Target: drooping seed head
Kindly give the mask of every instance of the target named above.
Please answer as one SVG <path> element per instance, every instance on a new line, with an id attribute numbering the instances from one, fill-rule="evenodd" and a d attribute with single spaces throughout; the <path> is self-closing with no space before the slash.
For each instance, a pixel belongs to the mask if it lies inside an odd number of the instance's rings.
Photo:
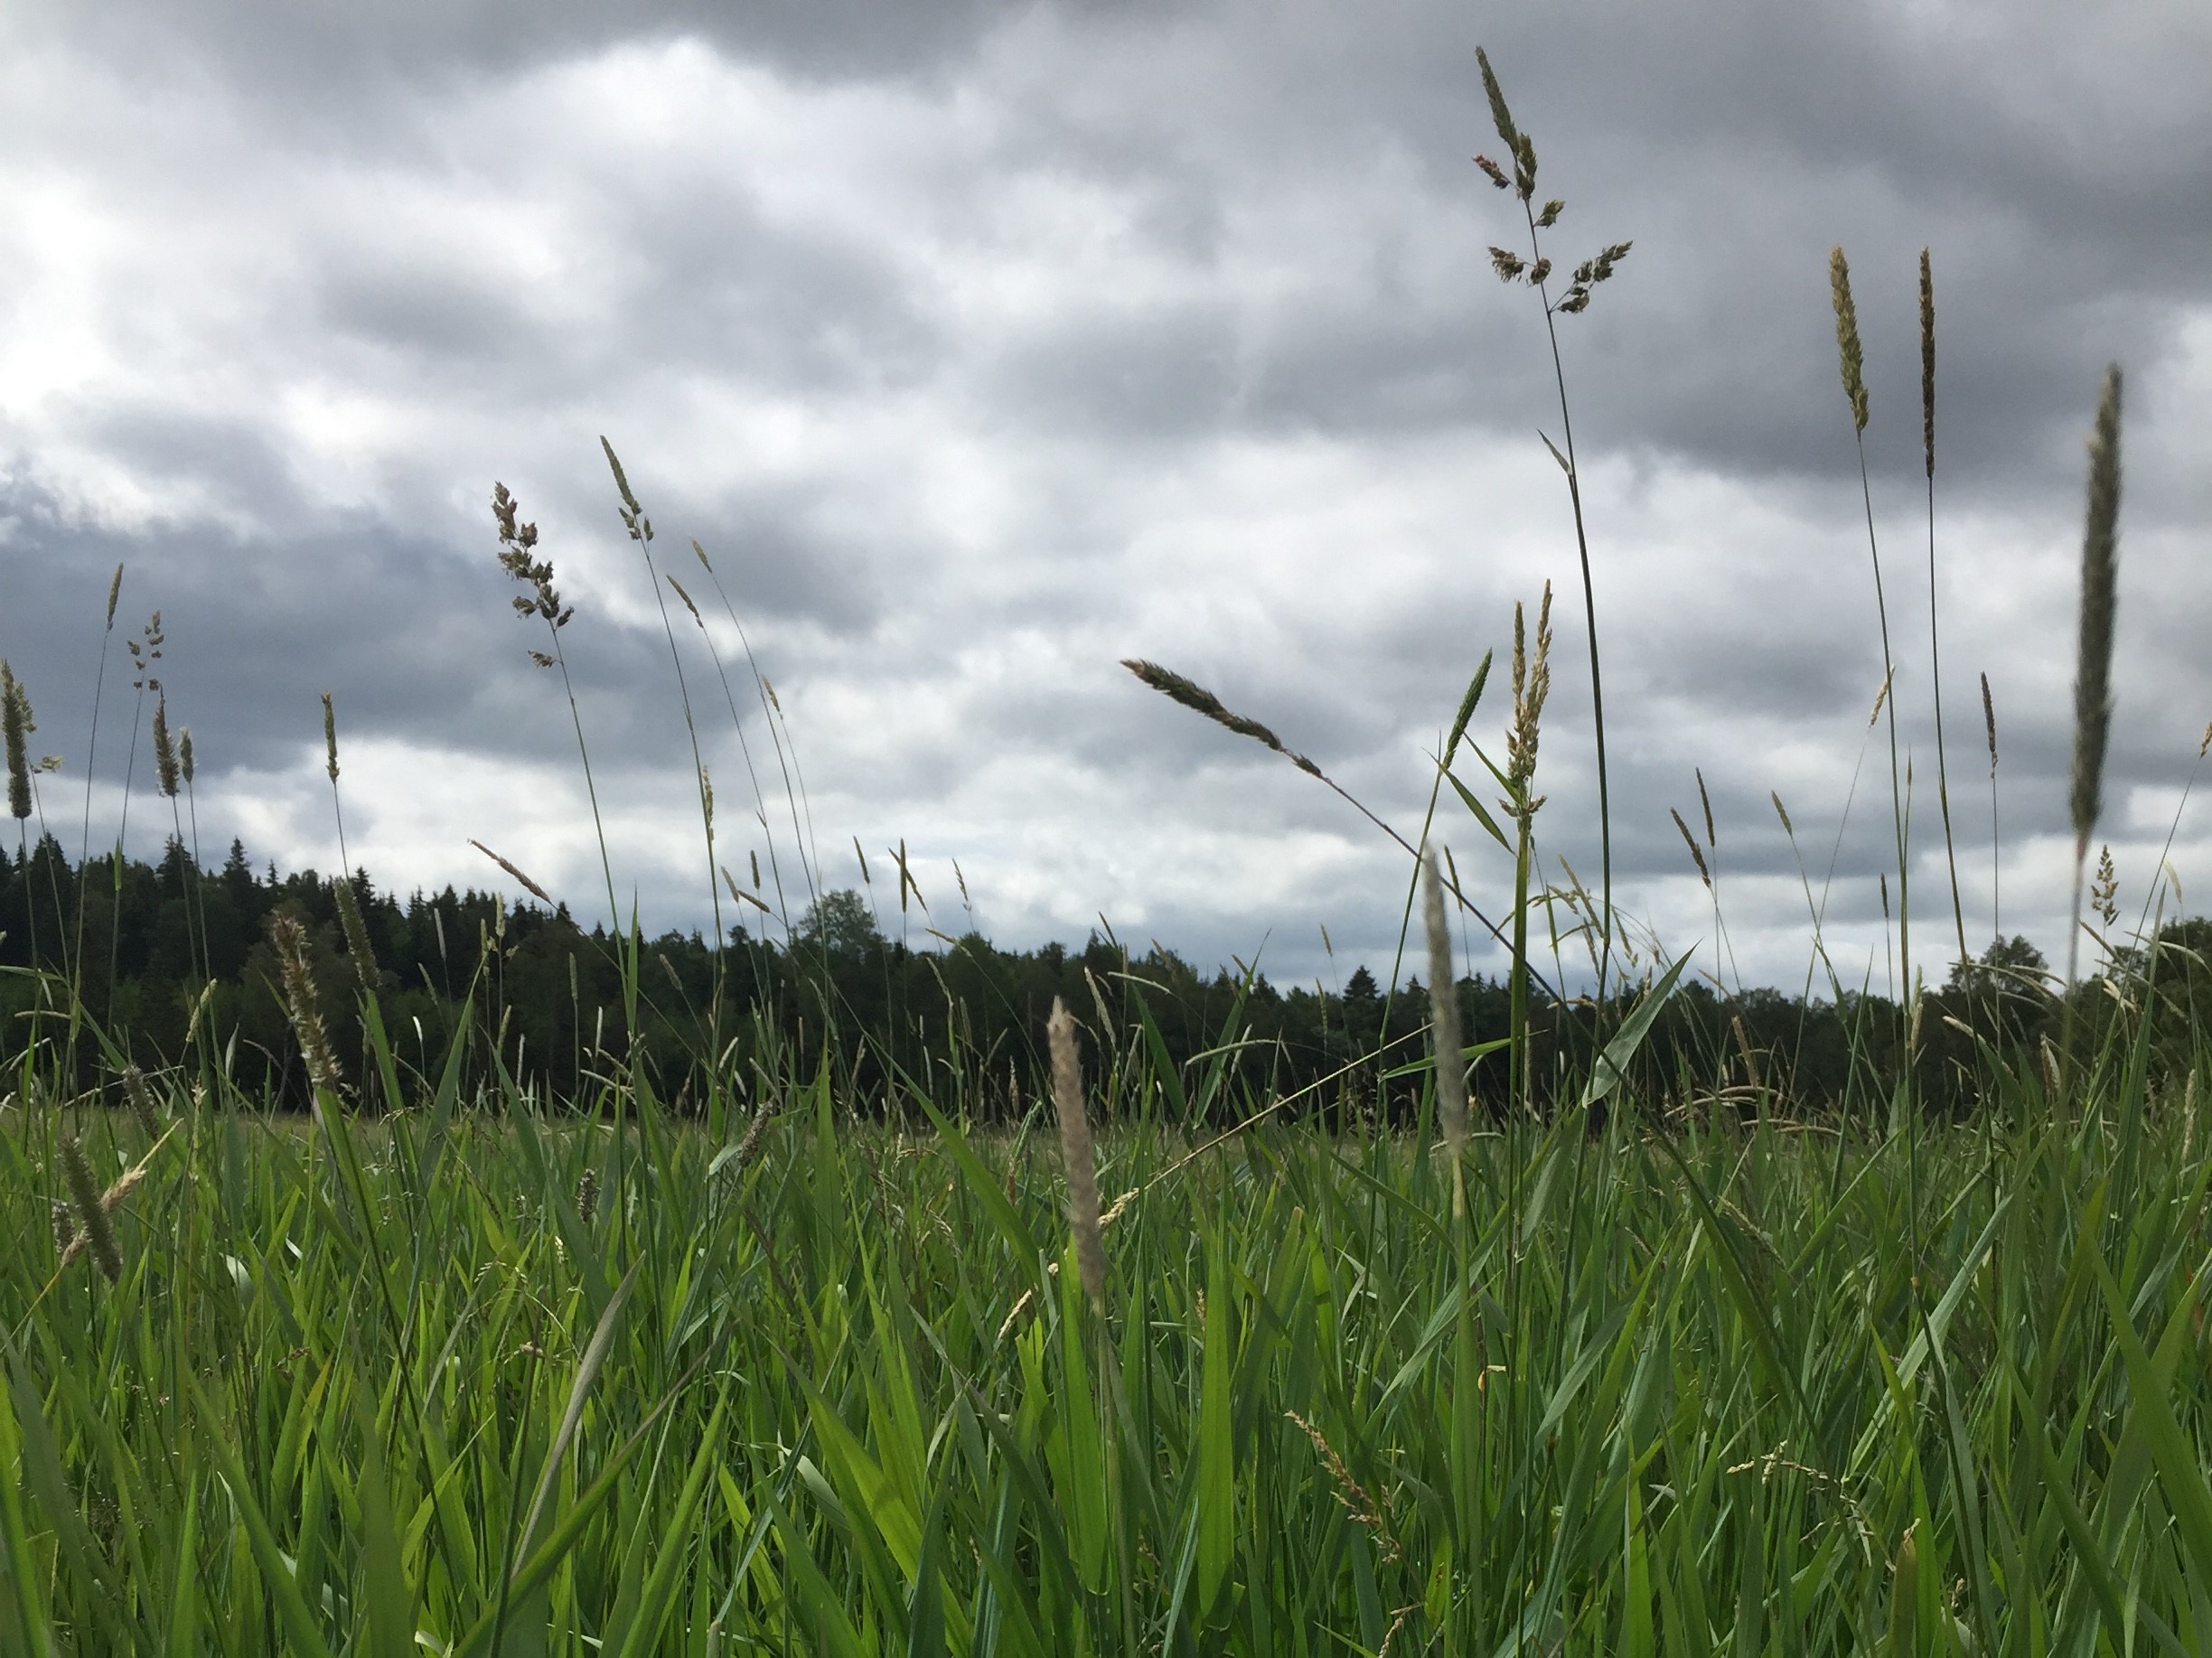
<path id="1" fill-rule="evenodd" d="M 546 890 L 512 863 L 478 840 L 472 838 L 469 843 L 492 861 L 527 890 L 549 906 L 554 905 L 554 901 Z"/>
<path id="2" fill-rule="evenodd" d="M 1677 809 L 1670 808 L 1670 814 L 1682 836 L 1705 887 L 1710 891 L 1712 884 L 1710 871 L 1703 852 L 1692 831 Z"/>

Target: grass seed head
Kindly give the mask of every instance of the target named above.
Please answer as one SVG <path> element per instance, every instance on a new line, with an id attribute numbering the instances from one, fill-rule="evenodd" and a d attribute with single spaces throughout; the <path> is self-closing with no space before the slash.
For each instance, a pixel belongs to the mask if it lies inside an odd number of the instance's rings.
<path id="1" fill-rule="evenodd" d="M 1121 664 L 1147 686 L 1232 731 L 1254 740 L 1290 761 L 1301 770 L 1317 778 L 1322 775 L 1316 763 L 1289 748 L 1268 726 L 1228 709 L 1212 692 L 1167 668 L 1142 659 L 1124 659 Z"/>
<path id="2" fill-rule="evenodd" d="M 1670 808 L 1670 814 L 1682 838 L 1705 887 L 1710 891 L 1712 884 L 1710 871 L 1703 852 L 1692 831 L 1677 809 Z"/>
<path id="3" fill-rule="evenodd" d="M 182 785 L 181 766 L 177 748 L 167 719 L 164 692 L 158 695 L 152 726 L 159 789 L 162 795 L 173 799 L 180 792 Z"/>
<path id="4" fill-rule="evenodd" d="M 266 928 L 278 961 L 288 1016 L 314 1086 L 337 1093 L 342 1086 L 340 1071 L 317 1006 L 316 991 L 307 958 L 305 929 L 295 916 L 281 911 L 270 914 Z"/>
<path id="5" fill-rule="evenodd" d="M 1429 958 L 1431 1017 L 1439 1114 L 1448 1154 L 1456 1163 L 1465 1151 L 1468 1137 L 1468 1108 L 1456 985 L 1441 876 L 1436 853 L 1429 849 L 1423 860 L 1424 887 L 1423 914 Z"/>
<path id="6" fill-rule="evenodd" d="M 1516 603 L 1514 616 L 1514 644 L 1513 663 L 1514 717 L 1508 735 L 1507 778 L 1513 799 L 1504 803 L 1507 810 L 1521 820 L 1532 819 L 1543 803 L 1543 797 L 1530 795 L 1528 787 L 1536 769 L 1542 715 L 1550 687 L 1549 653 L 1552 637 L 1549 619 L 1552 593 L 1547 581 L 1542 598 L 1532 656 L 1528 651 L 1523 606 Z"/>
<path id="7" fill-rule="evenodd" d="M 132 1063 L 122 1070 L 121 1079 L 127 1105 L 142 1129 L 150 1139 L 160 1138 L 160 1115 L 150 1086 L 139 1067 Z"/>
<path id="8" fill-rule="evenodd" d="M 1933 479 L 1935 465 L 1936 352 L 1935 315 L 1930 251 L 1925 247 L 1919 256 L 1919 309 L 1924 425 L 1924 451 L 1926 477 Z"/>
<path id="9" fill-rule="evenodd" d="M 97 1185 L 76 1136 L 65 1133 L 60 1141 L 60 1158 L 79 1227 L 101 1272 L 113 1283 L 120 1279 L 122 1268 L 121 1255 Z"/>
<path id="10" fill-rule="evenodd" d="M 550 907 L 555 902 L 546 890 L 512 863 L 478 840 L 472 838 L 469 843 L 492 861 L 532 895 Z"/>
<path id="11" fill-rule="evenodd" d="M 1869 421 L 1869 398 L 1863 377 L 1863 353 L 1851 287 L 1848 263 L 1842 246 L 1832 248 L 1830 271 L 1842 379 L 1852 415 L 1855 432 L 1862 434 Z"/>
<path id="12" fill-rule="evenodd" d="M 21 820 L 31 817 L 33 806 L 30 780 L 31 772 L 27 744 L 29 735 L 35 728 L 27 693 L 7 662 L 0 660 L 0 729 L 4 729 L 10 815 Z"/>
<path id="13" fill-rule="evenodd" d="M 579 1220 L 587 1227 L 593 1224 L 597 1212 L 600 1182 L 597 1170 L 587 1166 L 578 1176 L 575 1194 L 575 1203 Z"/>
<path id="14" fill-rule="evenodd" d="M 341 876 L 333 880 L 333 892 L 349 955 L 363 995 L 373 995 L 378 988 L 378 968 L 351 879 Z"/>
<path id="15" fill-rule="evenodd" d="M 2120 501 L 2122 375 L 2116 364 L 2107 369 L 2089 447 L 2090 461 L 2083 557 L 2070 807 L 2079 857 L 2085 857 L 2089 839 L 2101 810 L 2101 785 L 2111 715 L 2110 678 L 2116 604 L 2117 526 Z"/>
<path id="16" fill-rule="evenodd" d="M 125 567 L 122 563 L 118 563 L 113 573 L 106 601 L 105 629 L 111 631 L 114 623 Z"/>
<path id="17" fill-rule="evenodd" d="M 1985 735 L 1991 771 L 1993 775 L 1997 766 L 1999 755 L 1992 698 L 1987 674 L 1983 671 L 1980 676 L 1981 695 L 1985 725 Z M 2212 741 L 2212 726 L 2207 726 L 2207 741 Z"/>
<path id="18" fill-rule="evenodd" d="M 334 719 L 334 707 L 332 691 L 326 690 L 321 694 L 323 732 L 326 748 L 326 768 L 329 778 L 334 786 L 340 776 Z"/>
<path id="19" fill-rule="evenodd" d="M 179 732 L 178 754 L 183 782 L 190 790 L 194 779 L 195 767 L 193 740 L 191 730 L 187 726 Z"/>
<path id="20" fill-rule="evenodd" d="M 1083 1286 L 1094 1307 L 1102 1307 L 1105 1287 L 1105 1263 L 1093 1154 L 1073 1022 L 1061 999 L 1055 997 L 1047 1026 L 1052 1065 L 1054 1096 L 1060 1126 L 1072 1230 L 1075 1243 Z"/>

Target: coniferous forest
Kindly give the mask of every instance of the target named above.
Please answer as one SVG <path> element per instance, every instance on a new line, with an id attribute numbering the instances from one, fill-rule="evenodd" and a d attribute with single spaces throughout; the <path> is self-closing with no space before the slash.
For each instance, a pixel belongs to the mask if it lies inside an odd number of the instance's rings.
<path id="1" fill-rule="evenodd" d="M 1199 967 L 1156 942 L 1140 949 L 1095 931 L 1082 945 L 1007 951 L 978 933 L 916 945 L 888 935 L 863 892 L 834 890 L 811 906 L 788 941 L 735 927 L 720 951 L 697 932 L 640 938 L 631 995 L 623 967 L 631 941 L 546 907 L 476 889 L 395 894 L 359 869 L 351 878 L 368 960 L 356 959 L 331 877 L 255 866 L 237 840 L 220 867 L 202 870 L 176 839 L 159 864 L 108 857 L 74 867 L 53 836 L 0 859 L 0 966 L 49 970 L 0 978 L 0 1007 L 12 1060 L 30 1043 L 74 1049 L 79 1087 L 96 1090 L 125 1063 L 153 1073 L 177 1061 L 199 1021 L 276 1103 L 305 1105 L 307 1086 L 266 923 L 281 911 L 304 923 L 321 1008 L 342 1064 L 363 1054 L 361 991 L 372 988 L 391 1040 L 426 1071 L 465 1022 L 471 1083 L 493 1092 L 500 1067 L 550 1101 L 578 1100 L 589 1077 L 638 1038 L 670 1101 L 696 1095 L 702 1054 L 716 1054 L 736 1085 L 833 1067 L 848 1095 L 888 1116 L 956 1073 L 964 1095 L 1014 1117 L 1040 1093 L 1044 1020 L 1055 998 L 1143 1033 L 1151 1059 L 1187 1080 L 1176 1115 L 1214 1119 L 1249 1087 L 1290 1115 L 1334 1123 L 1411 1110 L 1431 1008 L 1417 974 L 1391 989 L 1391 963 L 1349 965 L 1340 985 L 1277 985 L 1262 971 Z M 1901 1021 L 1895 1003 L 1846 988 L 1823 998 L 1684 979 L 1636 1057 L 1643 1110 L 1750 1107 L 1759 1098 L 1808 1112 L 1886 1093 L 1898 1079 Z M 1977 1102 L 1977 1040 L 2027 1067 L 2063 1010 L 2040 952 L 2016 936 L 1922 998 L 1915 1077 L 1928 1109 L 1964 1115 Z M 2190 918 L 2160 931 L 2154 990 L 2144 948 L 2123 949 L 2075 995 L 2085 1031 L 2127 998 L 2158 998 L 2178 1063 L 2212 1002 L 2205 960 L 2212 923 Z M 1504 981 L 1473 975 L 1457 987 L 1467 1042 L 1501 1044 L 1469 1070 L 1476 1096 L 1499 1109 L 1506 1098 L 1507 990 Z M 1534 990 L 1535 1077 L 1579 1074 L 1589 1058 L 1583 1007 Z M 75 1023 L 55 991 L 82 986 Z"/>

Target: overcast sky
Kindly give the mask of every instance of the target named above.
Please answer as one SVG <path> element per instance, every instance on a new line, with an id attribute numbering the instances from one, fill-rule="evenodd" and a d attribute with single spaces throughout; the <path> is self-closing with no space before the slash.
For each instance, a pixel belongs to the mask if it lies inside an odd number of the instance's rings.
<path id="1" fill-rule="evenodd" d="M 719 861 L 804 901 L 789 801 L 801 792 L 827 885 L 858 886 L 858 838 L 887 931 L 900 926 L 888 848 L 904 840 L 932 926 L 1025 946 L 1095 928 L 1309 981 L 1389 965 L 1409 865 L 1389 840 L 1311 778 L 1138 685 L 1119 659 L 1155 658 L 1266 724 L 1411 838 L 1440 734 L 1484 651 L 1501 655 L 1473 735 L 1502 754 L 1513 604 L 1555 585 L 1554 688 L 1541 745 L 1542 850 L 1598 878 L 1587 632 L 1565 482 L 1538 436 L 1563 438 L 1541 301 L 1491 274 L 1488 244 L 1527 248 L 1520 211 L 1469 159 L 1498 149 L 1474 59 L 1486 46 L 1563 215 L 1544 245 L 1564 267 L 1617 240 L 1635 248 L 1586 314 L 1558 319 L 1589 530 L 1608 712 L 1618 896 L 1636 928 L 1733 982 L 1802 985 L 1813 954 L 1806 882 L 1843 978 L 1885 982 L 1879 870 L 1892 842 L 1874 581 L 1828 295 L 1829 247 L 1851 253 L 1873 406 L 1865 442 L 1912 791 L 1914 936 L 1924 960 L 1954 952 L 1933 719 L 1915 260 L 1931 247 L 1939 323 L 1936 551 L 1952 818 L 1969 941 L 1992 934 L 1992 802 L 1977 674 L 1996 698 L 2001 922 L 2061 956 L 2071 854 L 2064 794 L 2086 431 L 2105 362 L 2128 371 L 2117 711 L 2105 821 L 2130 917 L 2146 902 L 2212 707 L 2212 9 L 2179 0 L 2085 15 L 2077 5 L 940 5 L 75 4 L 20 0 L 0 26 L 0 637 L 36 703 L 45 812 L 75 853 L 108 579 L 125 565 L 93 783 L 93 843 L 114 835 L 136 697 L 122 642 L 161 611 L 172 718 L 194 731 L 200 839 L 293 867 L 338 861 L 317 697 L 335 695 L 349 848 L 388 888 L 505 881 L 467 842 L 494 846 L 591 919 L 608 903 L 567 706 L 496 559 L 492 482 L 514 490 L 576 616 L 564 633 L 620 899 L 653 927 L 708 923 L 706 851 L 663 614 L 598 446 L 612 440 L 653 524 L 653 555 L 707 618 L 668 605 L 717 801 Z M 1448 794 L 1436 819 L 1471 895 L 1503 911 L 1511 866 Z M 2212 906 L 2212 797 L 2188 805 L 2169 857 L 2189 909 Z M 1710 789 L 1724 938 L 1668 810 L 1704 831 L 1695 772 Z M 141 744 L 129 837 L 151 853 L 168 824 Z M 795 770 L 788 789 L 736 626 L 778 692 Z"/>

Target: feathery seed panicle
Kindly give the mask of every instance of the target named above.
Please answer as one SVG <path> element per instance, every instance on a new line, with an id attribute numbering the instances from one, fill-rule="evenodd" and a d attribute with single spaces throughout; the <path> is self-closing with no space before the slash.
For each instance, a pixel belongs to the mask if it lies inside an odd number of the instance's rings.
<path id="1" fill-rule="evenodd" d="M 152 727 L 159 790 L 163 796 L 174 799 L 179 793 L 182 786 L 180 762 L 167 718 L 165 691 L 158 693 Z"/>
<path id="2" fill-rule="evenodd" d="M 554 900 L 546 890 L 512 863 L 478 840 L 472 838 L 469 843 L 497 865 L 528 891 L 549 906 L 554 904 Z"/>
<path id="3" fill-rule="evenodd" d="M 2090 885 L 2091 908 L 2103 919 L 2108 928 L 2116 925 L 2119 916 L 2116 900 L 2118 886 L 2116 870 L 2108 842 L 2102 847 L 2097 866 Z"/>
<path id="4" fill-rule="evenodd" d="M 565 606 L 554 585 L 554 570 L 549 561 L 532 556 L 539 537 L 536 524 L 519 522 L 519 503 L 502 483 L 495 483 L 492 503 L 501 545 L 498 560 L 512 579 L 532 589 L 535 598 L 516 595 L 511 601 L 518 616 L 541 618 L 554 632 L 566 626 L 574 615 L 573 606 Z M 540 667 L 553 667 L 556 659 L 532 650 L 531 660 Z"/>
<path id="5" fill-rule="evenodd" d="M 120 1252 L 98 1185 L 75 1135 L 65 1133 L 60 1141 L 60 1158 L 79 1226 L 100 1270 L 112 1282 L 118 1281 L 123 1269 Z"/>
<path id="6" fill-rule="evenodd" d="M 317 1007 L 315 988 L 307 959 L 305 929 L 295 916 L 281 911 L 270 914 L 266 929 L 277 957 L 289 1018 L 314 1086 L 337 1094 L 342 1086 L 341 1074 Z"/>
<path id="7" fill-rule="evenodd" d="M 1094 1163 L 1073 1022 L 1061 999 L 1055 996 L 1047 1028 L 1053 1074 L 1053 1090 L 1060 1127 L 1071 1222 L 1083 1286 L 1094 1307 L 1103 1307 L 1105 1266 Z"/>
<path id="8" fill-rule="evenodd" d="M 125 567 L 123 563 L 118 562 L 113 573 L 106 601 L 105 628 L 112 631 Z"/>
<path id="9" fill-rule="evenodd" d="M 1869 398 L 1863 377 L 1863 354 L 1851 286 L 1848 262 L 1843 249 L 1840 245 L 1832 248 L 1831 264 L 1832 298 L 1834 309 L 1842 379 L 1853 417 L 1855 431 L 1862 435 L 1869 419 Z"/>
<path id="10" fill-rule="evenodd" d="M 1717 839 L 1711 806 L 1709 794 L 1701 773 L 1701 767 L 1693 768 L 1701 806 L 1708 846 L 1717 848 Z"/>
<path id="11" fill-rule="evenodd" d="M 1794 839 L 1794 827 L 1777 792 L 1770 791 L 1770 800 L 1785 829 L 1786 835 Z"/>
<path id="12" fill-rule="evenodd" d="M 10 815 L 19 820 L 28 819 L 33 810 L 27 745 L 29 735 L 35 730 L 27 693 L 7 662 L 0 660 L 0 730 L 4 730 Z"/>
<path id="13" fill-rule="evenodd" d="M 1985 734 L 1991 771 L 1993 775 L 1998 764 L 1998 752 L 1997 735 L 1991 688 L 1986 671 L 1980 675 L 1982 700 L 1985 722 Z"/>
<path id="14" fill-rule="evenodd" d="M 323 731 L 326 747 L 326 768 L 330 781 L 335 785 L 340 775 L 335 731 L 333 693 L 326 689 L 321 695 Z"/>
<path id="15" fill-rule="evenodd" d="M 2101 787 L 2111 713 L 2110 679 L 2116 602 L 2117 524 L 2121 488 L 2122 372 L 2116 365 L 2107 368 L 2089 449 L 2090 464 L 2083 560 L 2076 699 L 2076 722 L 2070 794 L 2071 818 L 2077 842 L 2077 860 L 2085 858 L 2089 839 L 2101 810 Z"/>
<path id="16" fill-rule="evenodd" d="M 1423 916 L 1429 958 L 1431 1016 L 1439 1115 L 1448 1155 L 1456 1163 L 1464 1153 L 1468 1138 L 1468 1104 L 1455 976 L 1440 870 L 1435 850 L 1429 849 L 1423 859 L 1424 886 Z"/>
<path id="17" fill-rule="evenodd" d="M 193 782 L 195 770 L 192 735 L 189 726 L 179 733 L 178 751 L 182 778 L 186 788 L 190 789 Z"/>

